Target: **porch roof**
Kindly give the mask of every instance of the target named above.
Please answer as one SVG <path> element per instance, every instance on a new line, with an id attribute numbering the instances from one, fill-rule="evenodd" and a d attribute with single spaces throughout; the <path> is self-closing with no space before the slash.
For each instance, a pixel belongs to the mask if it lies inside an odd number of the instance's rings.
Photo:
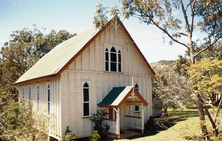
<path id="1" fill-rule="evenodd" d="M 124 86 L 122 87 L 114 87 L 105 97 L 98 105 L 100 107 L 119 107 L 125 102 L 135 104 L 135 105 L 139 103 L 143 103 L 144 106 L 147 106 L 148 104 L 147 102 L 137 90 L 132 86 Z"/>

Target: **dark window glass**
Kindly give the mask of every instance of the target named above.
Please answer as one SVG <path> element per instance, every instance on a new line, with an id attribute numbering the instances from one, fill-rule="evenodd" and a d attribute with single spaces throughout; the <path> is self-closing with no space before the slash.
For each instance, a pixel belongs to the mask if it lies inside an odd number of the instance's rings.
<path id="1" fill-rule="evenodd" d="M 109 61 L 109 57 L 108 52 L 105 53 L 106 61 Z"/>
<path id="2" fill-rule="evenodd" d="M 31 100 L 31 87 L 29 85 L 29 100 Z"/>
<path id="3" fill-rule="evenodd" d="M 121 72 L 121 63 L 117 64 L 119 65 L 118 68 L 118 72 Z"/>
<path id="4" fill-rule="evenodd" d="M 109 63 L 108 62 L 104 63 L 106 64 L 105 68 L 106 66 L 106 71 L 109 71 Z"/>
<path id="5" fill-rule="evenodd" d="M 137 83 L 135 86 L 135 88 L 139 93 L 139 87 Z"/>
<path id="6" fill-rule="evenodd" d="M 83 87 L 89 87 L 87 83 L 85 83 Z"/>
<path id="7" fill-rule="evenodd" d="M 135 111 L 139 111 L 139 106 L 135 106 Z"/>
<path id="8" fill-rule="evenodd" d="M 116 52 L 116 50 L 113 46 L 111 49 L 111 52 Z"/>
<path id="9" fill-rule="evenodd" d="M 48 114 L 50 114 L 50 85 L 48 85 Z"/>
<path id="10" fill-rule="evenodd" d="M 117 58 L 116 53 L 111 53 L 111 62 L 117 62 Z"/>
<path id="11" fill-rule="evenodd" d="M 83 103 L 84 114 L 82 115 L 87 116 L 89 115 L 89 103 Z"/>
<path id="12" fill-rule="evenodd" d="M 37 86 L 37 102 L 39 102 L 39 86 Z"/>
<path id="13" fill-rule="evenodd" d="M 116 67 L 116 63 L 111 63 L 111 71 L 117 71 Z"/>
<path id="14" fill-rule="evenodd" d="M 118 54 L 118 62 L 121 62 L 121 54 Z"/>
<path id="15" fill-rule="evenodd" d="M 87 101 L 89 101 L 89 89 L 85 89 L 83 90 L 84 92 L 84 102 Z"/>

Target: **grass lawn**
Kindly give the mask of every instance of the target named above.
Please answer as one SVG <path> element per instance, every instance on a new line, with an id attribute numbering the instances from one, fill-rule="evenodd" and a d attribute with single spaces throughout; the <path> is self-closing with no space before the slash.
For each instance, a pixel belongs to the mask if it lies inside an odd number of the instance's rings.
<path id="1" fill-rule="evenodd" d="M 156 125 L 157 124 L 161 125 L 159 126 L 155 126 L 155 128 L 151 130 L 149 129 L 145 129 L 144 134 L 139 136 L 134 136 L 133 138 L 127 139 L 121 139 L 117 141 L 181 141 L 189 139 L 199 140 L 195 137 L 200 136 L 201 136 L 200 124 L 198 114 L 198 112 L 196 108 L 190 108 L 188 109 L 182 109 L 172 110 L 168 111 L 169 115 L 170 116 L 166 117 L 155 118 Z M 205 116 L 209 133 L 211 135 L 213 130 L 211 124 L 207 116 Z M 221 125 L 219 131 L 222 131 L 222 110 L 221 108 L 220 117 L 220 121 Z M 101 141 L 113 141 L 110 139 L 104 139 Z M 210 111 L 213 112 L 212 108 Z"/>

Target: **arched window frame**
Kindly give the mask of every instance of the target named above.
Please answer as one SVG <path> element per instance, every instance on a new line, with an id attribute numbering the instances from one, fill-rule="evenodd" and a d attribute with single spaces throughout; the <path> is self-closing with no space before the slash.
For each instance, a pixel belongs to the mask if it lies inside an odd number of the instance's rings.
<path id="1" fill-rule="evenodd" d="M 31 85 L 29 83 L 29 100 L 31 100 Z"/>
<path id="2" fill-rule="evenodd" d="M 39 83 L 37 83 L 37 111 L 39 111 Z"/>
<path id="3" fill-rule="evenodd" d="M 109 71 L 109 67 L 110 69 L 109 64 L 110 64 L 109 61 L 110 60 L 109 57 L 109 51 L 106 47 L 105 52 L 105 71 Z"/>
<path id="4" fill-rule="evenodd" d="M 118 68 L 118 72 L 121 72 L 122 70 L 122 65 L 121 64 L 122 60 L 121 55 L 121 51 L 119 49 L 118 53 L 118 57 L 117 55 L 118 61 L 118 65 L 117 63 L 118 67 L 116 68 Z"/>
<path id="5" fill-rule="evenodd" d="M 140 112 L 140 106 L 135 106 L 134 109 L 135 112 Z M 135 88 L 139 93 L 139 86 L 136 82 L 135 87 Z"/>
<path id="6" fill-rule="evenodd" d="M 116 47 L 112 47 L 110 50 L 110 71 L 115 72 L 118 70 L 117 67 L 117 60 L 118 62 L 117 58 L 118 54 L 117 56 L 117 52 L 115 48 Z"/>
<path id="7" fill-rule="evenodd" d="M 26 98 L 25 97 L 24 94 L 25 96 L 24 91 L 24 86 L 23 84 L 22 95 L 22 99 Z"/>
<path id="8" fill-rule="evenodd" d="M 83 85 L 83 95 L 82 93 L 83 97 L 82 95 L 83 99 L 83 106 L 82 110 L 83 112 L 82 113 L 83 117 L 89 117 L 90 115 L 91 110 L 90 109 L 90 88 L 88 83 L 86 81 Z"/>
<path id="9" fill-rule="evenodd" d="M 105 71 L 118 72 L 122 72 L 122 59 L 121 52 L 119 49 L 118 52 L 114 46 L 112 46 L 110 50 L 107 48 L 105 48 Z"/>
<path id="10" fill-rule="evenodd" d="M 47 93 L 48 107 L 48 115 L 50 115 L 50 82 L 48 82 L 47 85 Z"/>

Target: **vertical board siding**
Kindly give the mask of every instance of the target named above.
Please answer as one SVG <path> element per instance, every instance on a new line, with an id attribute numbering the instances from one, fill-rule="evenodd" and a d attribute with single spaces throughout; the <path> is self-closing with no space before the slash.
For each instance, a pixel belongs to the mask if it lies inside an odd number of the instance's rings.
<path id="1" fill-rule="evenodd" d="M 120 27 L 115 31 L 114 27 L 111 25 L 91 43 L 61 74 L 60 77 L 50 79 L 50 80 L 39 82 L 40 94 L 40 110 L 47 109 L 47 82 L 50 81 L 50 123 L 51 127 L 49 131 L 52 136 L 61 137 L 65 132 L 68 125 L 70 129 L 77 137 L 91 136 L 94 124 L 87 118 L 83 118 L 83 85 L 86 81 L 89 85 L 90 103 L 90 113 L 96 113 L 97 109 L 97 104 L 111 91 L 113 87 L 126 86 L 132 86 L 132 77 L 134 78 L 133 84 L 138 83 L 140 92 L 149 104 L 145 109 L 145 123 L 152 114 L 152 105 L 151 76 L 151 72 L 146 66 L 145 62 L 141 58 L 129 39 L 125 35 Z M 105 72 L 105 49 L 108 48 L 109 52 L 113 45 L 115 47 L 117 52 L 121 50 L 121 58 L 122 72 Z M 124 124 L 140 125 L 142 123 L 137 119 L 124 120 L 125 113 L 137 116 L 140 116 L 140 113 L 134 113 L 134 106 L 130 106 L 130 108 L 124 104 L 121 110 L 121 123 L 124 128 Z M 33 104 L 33 109 L 37 109 L 37 82 L 30 84 L 31 88 L 31 96 Z M 106 121 L 111 127 L 113 131 L 116 129 L 116 125 L 114 121 Z M 25 98 L 28 98 L 29 84 L 24 85 L 25 94 Z M 22 98 L 23 87 L 22 85 L 18 87 L 19 93 L 19 97 Z"/>

